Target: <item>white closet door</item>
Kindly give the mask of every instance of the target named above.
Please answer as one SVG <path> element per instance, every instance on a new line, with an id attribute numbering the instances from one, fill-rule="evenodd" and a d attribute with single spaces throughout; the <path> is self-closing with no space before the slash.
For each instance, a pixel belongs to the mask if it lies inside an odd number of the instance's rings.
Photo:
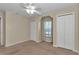
<path id="1" fill-rule="evenodd" d="M 36 41 L 36 22 L 34 21 L 32 22 L 31 23 L 31 31 L 30 32 L 31 36 L 31 40 Z"/>
<path id="2" fill-rule="evenodd" d="M 64 22 L 66 23 L 64 23 L 65 25 L 64 29 L 65 27 L 65 48 L 70 49 L 72 50 L 74 47 L 74 19 L 73 15 L 67 15 L 63 18 L 65 18 Z"/>
<path id="3" fill-rule="evenodd" d="M 65 16 L 61 17 L 58 17 L 57 20 L 57 46 L 60 47 L 64 47 L 64 18 L 63 20 L 64 17 Z"/>
<path id="4" fill-rule="evenodd" d="M 61 47 L 73 50 L 74 48 L 74 33 L 75 35 L 74 30 L 74 24 L 75 26 L 74 21 L 74 15 L 70 14 L 71 15 L 66 15 L 58 17 L 57 18 L 57 46 L 60 47 Z"/>

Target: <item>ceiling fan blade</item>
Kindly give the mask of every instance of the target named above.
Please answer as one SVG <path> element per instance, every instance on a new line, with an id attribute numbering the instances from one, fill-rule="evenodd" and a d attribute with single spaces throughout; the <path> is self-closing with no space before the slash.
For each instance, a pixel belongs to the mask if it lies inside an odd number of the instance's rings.
<path id="1" fill-rule="evenodd" d="M 36 9 L 36 7 L 32 5 L 35 5 L 32 3 L 22 3 L 18 4 L 21 5 L 19 6 L 25 9 L 32 9 L 30 8 L 35 9 Z"/>
<path id="2" fill-rule="evenodd" d="M 40 11 L 42 10 L 42 9 L 38 7 L 36 8 L 34 9 Z"/>
<path id="3" fill-rule="evenodd" d="M 35 10 L 34 11 L 34 12 L 40 15 L 42 14 L 38 11 L 36 10 Z"/>
<path id="4" fill-rule="evenodd" d="M 21 3 L 19 4 L 20 6 L 21 7 L 26 10 L 30 10 L 29 12 L 32 14 L 37 13 L 35 14 L 42 15 L 39 11 L 42 9 L 37 7 L 32 3 Z M 28 12 L 29 11 L 27 11 L 27 12 Z"/>
<path id="5" fill-rule="evenodd" d="M 20 6 L 21 7 L 25 9 L 27 9 L 27 8 L 25 3 L 21 3 L 19 4 Z"/>

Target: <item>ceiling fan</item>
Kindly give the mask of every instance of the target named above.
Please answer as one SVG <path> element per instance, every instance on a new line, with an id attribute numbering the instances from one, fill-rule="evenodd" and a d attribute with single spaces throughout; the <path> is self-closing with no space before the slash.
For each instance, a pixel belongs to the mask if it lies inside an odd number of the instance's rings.
<path id="1" fill-rule="evenodd" d="M 33 15 L 35 13 L 39 15 L 41 15 L 41 13 L 39 11 L 42 9 L 37 7 L 36 8 L 35 4 L 31 3 L 20 3 L 20 5 L 29 15 Z"/>

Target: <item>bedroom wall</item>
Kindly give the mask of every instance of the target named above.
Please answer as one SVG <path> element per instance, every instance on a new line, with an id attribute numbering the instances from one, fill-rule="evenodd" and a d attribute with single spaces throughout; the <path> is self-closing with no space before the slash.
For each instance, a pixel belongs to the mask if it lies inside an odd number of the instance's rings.
<path id="1" fill-rule="evenodd" d="M 6 46 L 10 46 L 16 44 L 29 40 L 29 35 L 30 37 L 29 32 L 29 21 L 26 16 L 19 15 L 13 12 L 8 12 L 7 10 L 6 15 Z"/>

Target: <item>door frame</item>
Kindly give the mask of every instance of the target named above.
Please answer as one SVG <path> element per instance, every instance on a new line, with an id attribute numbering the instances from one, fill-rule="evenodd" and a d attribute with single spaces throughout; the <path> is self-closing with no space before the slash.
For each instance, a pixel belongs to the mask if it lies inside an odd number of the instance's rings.
<path id="1" fill-rule="evenodd" d="M 1 26 L 1 37 L 0 42 L 1 40 L 0 45 L 1 47 L 5 47 L 5 31 L 4 26 L 5 28 L 4 21 L 4 20 L 2 16 L 0 16 Z"/>

